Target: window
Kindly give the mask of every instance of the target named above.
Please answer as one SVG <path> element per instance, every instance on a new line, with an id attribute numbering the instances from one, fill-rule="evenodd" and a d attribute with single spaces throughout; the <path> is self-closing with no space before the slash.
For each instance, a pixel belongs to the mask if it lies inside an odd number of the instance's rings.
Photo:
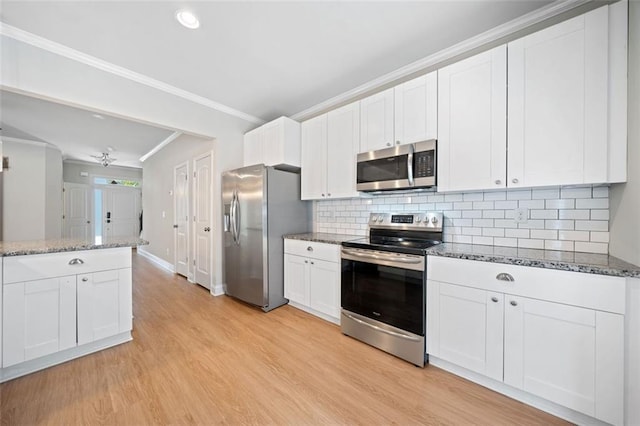
<path id="1" fill-rule="evenodd" d="M 94 185 L 114 185 L 127 187 L 138 188 L 140 187 L 140 182 L 135 180 L 123 179 L 118 178 L 98 177 L 94 177 Z"/>

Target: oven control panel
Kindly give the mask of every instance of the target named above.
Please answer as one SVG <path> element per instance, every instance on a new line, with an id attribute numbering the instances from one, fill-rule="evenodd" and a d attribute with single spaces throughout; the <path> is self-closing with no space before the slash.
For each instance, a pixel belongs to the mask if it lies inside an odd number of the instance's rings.
<path id="1" fill-rule="evenodd" d="M 429 212 L 407 213 L 385 213 L 370 213 L 369 226 L 375 228 L 423 229 L 428 228 L 428 229 L 441 230 L 443 225 L 443 212 Z"/>

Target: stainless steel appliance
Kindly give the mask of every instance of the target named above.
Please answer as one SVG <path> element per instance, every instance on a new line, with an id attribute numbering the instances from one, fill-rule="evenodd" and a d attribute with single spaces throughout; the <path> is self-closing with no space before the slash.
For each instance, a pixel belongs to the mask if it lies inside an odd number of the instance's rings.
<path id="1" fill-rule="evenodd" d="M 427 359 L 425 343 L 426 323 L 426 249 L 442 242 L 443 216 L 441 212 L 421 213 L 371 213 L 369 223 L 369 238 L 342 243 L 341 311 L 341 328 L 343 333 L 397 356 L 414 364 L 422 367 Z"/>
<path id="2" fill-rule="evenodd" d="M 357 157 L 357 191 L 373 191 L 411 189 L 436 186 L 436 140 L 428 140 L 412 144 L 399 145 L 395 147 L 361 153 Z"/>
<path id="3" fill-rule="evenodd" d="M 283 259 L 283 234 L 309 232 L 311 221 L 311 203 L 300 200 L 300 174 L 264 166 L 260 164 L 229 171 L 222 173 L 222 189 L 224 221 L 224 253 L 225 293 L 248 303 L 259 307 L 266 312 L 289 302 L 284 297 Z"/>

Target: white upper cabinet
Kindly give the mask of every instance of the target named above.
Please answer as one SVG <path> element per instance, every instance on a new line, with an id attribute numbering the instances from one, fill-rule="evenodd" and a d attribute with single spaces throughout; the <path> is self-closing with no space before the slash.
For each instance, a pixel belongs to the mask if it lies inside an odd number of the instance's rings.
<path id="1" fill-rule="evenodd" d="M 301 173 L 301 199 L 305 200 L 316 199 L 323 199 L 326 195 L 327 155 L 327 113 L 303 122 L 301 125 L 302 136 L 301 143 L 301 160 L 302 164 Z"/>
<path id="2" fill-rule="evenodd" d="M 437 72 L 432 72 L 371 96 L 360 101 L 360 123 L 361 129 L 360 152 L 382 149 L 397 145 L 437 138 Z"/>
<path id="3" fill-rule="evenodd" d="M 249 132 L 244 135 L 244 166 L 263 163 L 268 166 L 285 165 L 296 167 L 300 167 L 300 123 L 285 117 L 281 117 Z"/>
<path id="4" fill-rule="evenodd" d="M 506 167 L 506 105 L 507 96 L 506 79 L 507 63 L 506 46 L 503 45 L 438 70 L 438 191 L 454 191 L 501 188 L 505 187 Z"/>
<path id="5" fill-rule="evenodd" d="M 393 146 L 395 144 L 394 133 L 394 88 L 389 89 L 366 98 L 360 101 L 360 127 L 361 131 L 360 148 L 360 152 L 364 152 Z"/>
<path id="6" fill-rule="evenodd" d="M 394 131 L 396 144 L 413 143 L 430 139 L 437 139 L 437 72 L 430 73 L 399 85 L 394 88 L 395 116 L 395 122 Z"/>
<path id="7" fill-rule="evenodd" d="M 327 197 L 336 198 L 357 197 L 358 193 L 356 189 L 356 162 L 359 149 L 360 131 L 359 121 L 360 115 L 360 105 L 356 102 L 328 112 L 327 175 Z"/>
<path id="8" fill-rule="evenodd" d="M 355 169 L 360 137 L 359 116 L 359 103 L 355 102 L 306 121 L 302 123 L 302 149 L 301 196 L 302 200 L 357 197 Z"/>
<path id="9" fill-rule="evenodd" d="M 508 130 L 509 149 L 508 160 L 509 167 L 508 185 L 512 187 L 596 183 L 607 182 L 608 121 L 608 7 L 602 7 L 517 40 L 508 44 L 509 125 Z"/>

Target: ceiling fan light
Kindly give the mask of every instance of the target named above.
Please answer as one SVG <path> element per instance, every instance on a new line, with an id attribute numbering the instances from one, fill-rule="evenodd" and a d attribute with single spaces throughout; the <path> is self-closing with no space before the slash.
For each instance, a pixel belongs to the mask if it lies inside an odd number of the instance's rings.
<path id="1" fill-rule="evenodd" d="M 195 29 L 199 28 L 200 24 L 198 18 L 193 12 L 183 9 L 176 11 L 176 18 L 180 24 L 189 29 Z"/>

